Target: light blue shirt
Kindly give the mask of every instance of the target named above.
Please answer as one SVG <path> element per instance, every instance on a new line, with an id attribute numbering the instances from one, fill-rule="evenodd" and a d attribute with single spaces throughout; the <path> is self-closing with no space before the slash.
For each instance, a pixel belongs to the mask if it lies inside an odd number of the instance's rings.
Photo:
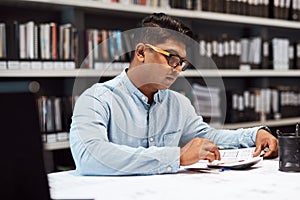
<path id="1" fill-rule="evenodd" d="M 70 132 L 70 144 L 73 157 L 75 161 L 77 172 L 82 175 L 128 175 L 137 174 L 144 175 L 149 174 L 176 173 L 180 166 L 180 147 L 182 147 L 195 137 L 206 138 L 213 141 L 216 144 L 228 148 L 250 147 L 255 145 L 256 134 L 259 127 L 245 129 L 231 130 L 216 130 L 203 121 L 202 117 L 197 115 L 189 99 L 183 95 L 171 90 L 160 90 L 154 96 L 154 100 L 152 104 L 148 104 L 148 98 L 136 88 L 127 76 L 126 71 L 123 71 L 120 75 L 109 81 L 95 84 L 81 95 L 75 105 Z"/>

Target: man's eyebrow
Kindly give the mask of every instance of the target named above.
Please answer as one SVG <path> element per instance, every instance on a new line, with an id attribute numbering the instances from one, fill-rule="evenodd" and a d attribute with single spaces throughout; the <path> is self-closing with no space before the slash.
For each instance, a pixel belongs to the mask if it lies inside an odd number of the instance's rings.
<path id="1" fill-rule="evenodd" d="M 164 50 L 172 54 L 175 54 L 181 58 L 185 58 L 186 57 L 181 57 L 177 51 L 173 49 L 166 49 Z"/>

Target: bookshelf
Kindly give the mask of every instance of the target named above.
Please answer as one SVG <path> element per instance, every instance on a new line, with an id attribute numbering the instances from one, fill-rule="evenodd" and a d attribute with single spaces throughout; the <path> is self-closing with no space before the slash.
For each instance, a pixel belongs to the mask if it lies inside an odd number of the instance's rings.
<path id="1" fill-rule="evenodd" d="M 31 3 L 36 6 L 42 6 L 51 5 L 55 7 L 64 6 L 70 6 L 79 8 L 83 8 L 89 11 L 95 11 L 95 10 L 99 12 L 104 11 L 109 12 L 111 11 L 116 12 L 120 12 L 125 15 L 142 14 L 150 14 L 154 12 L 159 12 L 163 11 L 167 14 L 177 17 L 184 18 L 188 18 L 194 20 L 200 20 L 217 21 L 229 23 L 255 25 L 275 27 L 295 29 L 300 29 L 300 23 L 291 21 L 276 19 L 277 20 L 272 19 L 257 17 L 236 15 L 230 14 L 225 14 L 212 12 L 202 11 L 201 12 L 197 11 L 180 9 L 176 9 L 167 7 L 152 7 L 137 5 L 124 6 L 123 4 L 119 3 L 107 3 L 95 0 L 87 0 L 83 1 L 79 0 L 50 0 L 52 1 L 44 0 L 23 0 L 22 4 Z"/>
<path id="2" fill-rule="evenodd" d="M 213 30 L 217 32 L 223 29 L 234 29 L 232 35 L 242 35 L 245 31 L 250 33 L 250 35 L 262 35 L 265 37 L 273 37 L 278 32 L 278 37 L 288 37 L 297 38 L 300 28 L 300 22 L 266 18 L 209 12 L 178 9 L 167 7 L 154 7 L 135 5 L 125 6 L 119 3 L 106 3 L 94 0 L 20 0 L 1 1 L 0 4 L 6 7 L 12 14 L 17 16 L 17 20 L 23 21 L 36 20 L 40 23 L 52 21 L 53 19 L 59 23 L 73 23 L 75 27 L 79 29 L 79 61 L 75 69 L 6 69 L 0 70 L 0 81 L 23 80 L 35 80 L 37 79 L 45 81 L 44 87 L 45 95 L 49 84 L 54 88 L 63 87 L 63 91 L 59 91 L 59 95 L 66 93 L 71 94 L 71 86 L 76 78 L 96 78 L 100 76 L 109 79 L 119 74 L 122 70 L 112 70 L 78 69 L 85 56 L 84 49 L 84 31 L 89 28 L 98 28 L 117 29 L 124 30 L 134 28 L 139 19 L 148 14 L 156 12 L 164 12 L 172 16 L 180 18 L 193 28 L 195 32 L 201 32 L 201 26 L 207 26 L 209 30 Z M 232 69 L 222 69 L 220 70 L 202 70 L 200 72 L 193 70 L 188 70 L 182 73 L 181 76 L 195 80 L 199 77 L 221 77 L 229 80 L 237 78 L 251 80 L 250 83 L 259 78 L 258 83 L 253 85 L 262 84 L 264 88 L 270 83 L 270 79 L 275 79 L 282 78 L 282 82 L 287 79 L 291 79 L 295 80 L 300 77 L 300 69 L 279 70 L 267 69 L 244 70 Z M 232 129 L 242 127 L 249 127 L 263 124 L 274 127 L 293 125 L 300 120 L 300 118 L 294 117 L 278 120 L 270 120 L 255 122 L 247 122 L 232 124 L 225 124 L 224 128 Z M 69 142 L 45 143 L 45 150 L 51 150 L 64 149 L 69 147 Z M 27 16 L 21 16 L 15 12 L 15 5 L 17 11 L 26 11 L 27 9 L 35 11 L 39 10 L 45 13 L 41 18 L 38 13 Z M 3 20 L 7 20 L 11 17 L 3 16 Z M 51 96 L 56 92 L 51 89 Z M 96 20 L 101 18 L 101 24 Z M 108 22 L 110 18 L 114 23 Z M 120 24 L 120 20 L 125 23 Z"/>
<path id="3" fill-rule="evenodd" d="M 26 69 L 22 70 L 21 68 L 17 70 L 0 70 L 0 78 L 29 77 L 43 77 L 47 78 L 64 77 L 74 77 L 72 78 L 81 77 L 99 77 L 99 75 L 106 77 L 113 77 L 119 74 L 123 70 L 105 70 L 107 71 L 90 69 L 58 70 L 52 70 L 54 69 L 48 70 L 36 70 L 32 69 L 28 70 Z M 201 76 L 206 77 L 214 77 L 218 76 L 231 78 L 229 77 L 271 77 L 300 77 L 300 70 L 277 71 L 273 70 L 217 70 L 219 71 L 213 70 L 202 70 L 200 72 L 193 70 L 186 70 L 179 75 L 182 77 L 197 77 Z"/>

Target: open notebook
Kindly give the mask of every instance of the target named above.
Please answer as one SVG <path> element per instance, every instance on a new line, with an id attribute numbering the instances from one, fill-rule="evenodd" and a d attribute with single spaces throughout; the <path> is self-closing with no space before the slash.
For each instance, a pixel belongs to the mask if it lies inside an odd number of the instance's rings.
<path id="1" fill-rule="evenodd" d="M 0 147 L 1 157 L 1 166 L 0 164 L 1 176 L 0 180 L 1 188 L 0 199 L 7 200 L 25 199 L 36 200 L 51 200 L 47 176 L 44 165 L 43 154 L 43 148 L 39 126 L 38 115 L 35 98 L 33 94 L 26 90 L 22 91 L 9 92 L 7 91 L 1 92 L 1 86 L 0 88 L 0 111 L 1 115 L 0 119 L 1 129 L 1 143 Z"/>

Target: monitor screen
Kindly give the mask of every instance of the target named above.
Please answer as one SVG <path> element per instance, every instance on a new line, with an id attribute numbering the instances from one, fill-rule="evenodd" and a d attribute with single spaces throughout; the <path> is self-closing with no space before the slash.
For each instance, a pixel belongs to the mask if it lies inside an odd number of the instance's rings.
<path id="1" fill-rule="evenodd" d="M 1 115 L 0 120 L 1 127 L 0 131 L 1 141 L 0 149 L 1 155 L 1 188 L 0 199 L 10 200 L 14 199 L 49 200 L 50 198 L 48 182 L 43 159 L 43 149 L 39 125 L 36 101 L 34 96 L 35 95 L 28 91 L 9 92 L 0 90 L 0 111 Z"/>

